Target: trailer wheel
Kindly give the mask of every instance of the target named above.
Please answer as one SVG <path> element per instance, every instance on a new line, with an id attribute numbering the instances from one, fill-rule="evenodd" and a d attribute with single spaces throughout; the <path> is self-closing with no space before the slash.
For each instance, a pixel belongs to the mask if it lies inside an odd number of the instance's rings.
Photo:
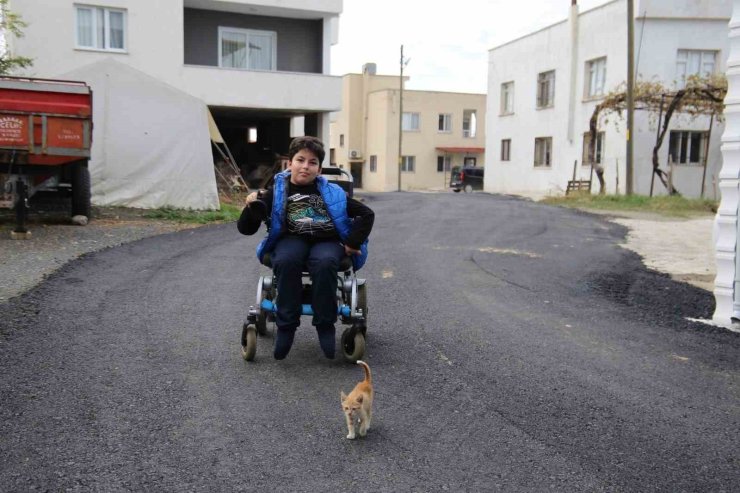
<path id="1" fill-rule="evenodd" d="M 89 218 L 91 217 L 91 183 L 90 174 L 86 164 L 78 163 L 73 166 L 71 183 L 72 187 L 72 216 L 76 216 L 80 215 Z"/>

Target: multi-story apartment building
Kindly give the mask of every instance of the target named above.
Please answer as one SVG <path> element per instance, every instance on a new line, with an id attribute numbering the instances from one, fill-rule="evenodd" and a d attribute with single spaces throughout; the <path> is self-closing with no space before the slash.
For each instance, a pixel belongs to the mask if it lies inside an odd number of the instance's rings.
<path id="1" fill-rule="evenodd" d="M 403 117 L 399 119 L 400 80 L 398 76 L 376 75 L 375 64 L 366 64 L 361 74 L 343 75 L 342 110 L 335 115 L 331 125 L 331 162 L 351 171 L 358 185 L 369 191 L 394 191 L 399 189 L 399 168 L 401 173 L 400 186 L 402 190 L 424 190 L 445 189 L 448 185 L 452 167 L 466 164 L 484 167 L 485 117 L 486 95 L 473 94 L 408 90 L 403 91 Z M 399 131 L 402 127 L 401 150 L 402 159 L 399 164 Z"/>
<path id="2" fill-rule="evenodd" d="M 487 191 L 536 195 L 562 194 L 575 173 L 577 179 L 589 179 L 592 171 L 583 148 L 588 146 L 587 130 L 594 109 L 607 93 L 627 80 L 627 0 L 614 0 L 580 14 L 575 0 L 568 19 L 490 50 L 487 119 L 487 155 L 485 185 Z M 635 5 L 635 70 L 637 80 L 658 81 L 675 90 L 690 74 L 723 73 L 728 53 L 728 26 L 731 10 L 730 0 L 636 0 Z M 677 114 L 671 121 L 670 132 L 660 150 L 661 169 L 668 172 L 669 157 L 674 164 L 671 181 L 682 195 L 697 197 L 703 193 L 708 198 L 718 198 L 718 176 L 721 160 L 719 149 L 722 126 L 716 119 L 710 136 L 710 116 L 691 119 Z M 626 120 L 611 113 L 607 122 L 601 121 L 596 144 L 596 162 L 604 167 L 607 193 L 625 192 L 626 164 Z M 633 136 L 634 156 L 634 193 L 650 194 L 652 171 L 652 151 L 655 144 L 657 115 L 636 110 Z M 668 191 L 655 179 L 654 194 L 664 194 Z M 599 186 L 594 175 L 592 190 L 597 191 Z"/>
<path id="3" fill-rule="evenodd" d="M 33 58 L 33 67 L 18 75 L 52 78 L 87 78 L 95 97 L 93 158 L 90 164 L 93 181 L 93 201 L 105 202 L 105 196 L 96 193 L 105 177 L 101 170 L 131 165 L 134 159 L 148 159 L 154 164 L 168 158 L 178 145 L 191 147 L 196 140 L 198 149 L 178 154 L 183 163 L 198 158 L 213 171 L 206 110 L 195 116 L 188 112 L 161 122 L 167 98 L 156 97 L 157 104 L 142 104 L 141 92 L 171 89 L 185 98 L 170 97 L 169 110 L 176 115 L 178 105 L 194 97 L 208 108 L 245 177 L 258 166 L 274 163 L 276 156 L 285 153 L 292 135 L 314 135 L 328 141 L 330 114 L 341 106 L 341 78 L 330 75 L 330 47 L 336 43 L 342 0 L 112 0 L 108 1 L 40 0 L 11 0 L 10 8 L 27 23 L 22 38 L 9 40 L 14 54 Z M 104 126 L 117 123 L 116 127 L 141 128 L 148 121 L 159 122 L 151 132 L 126 132 L 130 147 L 144 155 L 127 155 L 124 163 L 115 148 L 106 148 L 116 136 L 100 134 Z M 180 129 L 178 120 L 198 119 L 199 134 L 176 135 Z M 107 97 L 129 102 L 109 107 Z M 115 93 L 104 77 L 116 79 Z M 151 206 L 168 205 L 153 201 Z M 156 149 L 156 156 L 146 150 Z"/>

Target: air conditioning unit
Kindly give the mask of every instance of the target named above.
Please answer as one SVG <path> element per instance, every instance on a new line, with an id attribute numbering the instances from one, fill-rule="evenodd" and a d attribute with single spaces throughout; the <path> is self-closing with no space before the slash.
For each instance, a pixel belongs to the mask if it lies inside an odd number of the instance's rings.
<path id="1" fill-rule="evenodd" d="M 352 159 L 360 159 L 362 158 L 362 154 L 360 150 L 349 150 L 349 158 Z"/>

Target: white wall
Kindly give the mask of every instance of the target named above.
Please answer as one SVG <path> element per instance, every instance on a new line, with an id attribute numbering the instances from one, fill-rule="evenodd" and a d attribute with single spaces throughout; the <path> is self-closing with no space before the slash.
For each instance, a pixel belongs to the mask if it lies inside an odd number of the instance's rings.
<path id="1" fill-rule="evenodd" d="M 613 60 L 625 59 L 626 48 L 614 41 L 621 36 L 622 24 L 613 23 L 614 18 L 626 13 L 625 6 L 618 1 L 582 15 L 576 77 L 575 131 L 573 141 L 568 140 L 567 129 L 570 82 L 570 29 L 567 22 L 562 22 L 493 50 L 489 54 L 489 78 L 487 120 L 486 189 L 495 192 L 535 194 L 561 194 L 572 176 L 574 159 L 581 160 L 582 133 L 586 131 L 595 102 L 583 102 L 583 84 L 586 60 L 607 56 L 606 88 L 615 87 L 623 78 L 619 71 L 612 68 Z M 536 110 L 536 86 L 538 73 L 554 69 L 556 73 L 554 107 L 546 109 Z M 553 159 L 551 168 L 534 168 L 534 141 L 535 137 L 553 137 Z M 500 116 L 501 83 L 514 80 L 515 86 L 514 115 Z M 500 162 L 500 140 L 511 138 L 511 162 Z M 585 171 L 579 165 L 578 172 Z"/>
<path id="2" fill-rule="evenodd" d="M 25 36 L 12 42 L 15 54 L 34 58 L 34 65 L 21 75 L 51 78 L 106 58 L 111 58 L 135 68 L 203 100 L 208 104 L 243 107 L 293 109 L 312 111 L 333 111 L 341 107 L 341 78 L 327 75 L 230 70 L 184 66 L 183 0 L 109 0 L 104 6 L 127 9 L 127 53 L 75 49 L 75 0 L 13 0 L 10 9 L 19 14 L 28 25 L 24 30 Z M 327 8 L 326 19 L 336 18 L 336 10 L 341 11 L 341 0 L 314 0 L 306 2 L 283 2 L 273 0 L 255 2 L 259 5 L 270 4 L 274 7 L 285 4 L 294 10 L 299 3 L 305 5 L 306 10 Z M 336 36 L 336 26 L 325 22 L 324 41 L 324 71 L 328 75 L 330 66 L 330 43 Z M 201 0 L 197 5 L 207 8 L 217 3 Z"/>
<path id="3" fill-rule="evenodd" d="M 573 175 L 573 160 L 581 162 L 583 135 L 588 129 L 588 123 L 598 101 L 586 101 L 584 97 L 585 65 L 588 60 L 603 56 L 607 57 L 606 92 L 613 90 L 626 79 L 626 22 L 615 22 L 614 19 L 626 19 L 626 1 L 616 1 L 580 14 L 573 141 L 568 140 L 568 103 L 570 75 L 570 26 L 565 21 L 490 51 L 487 123 L 486 189 L 494 192 L 519 193 L 530 195 L 562 194 Z M 648 20 L 637 20 L 635 28 L 635 48 L 639 53 L 638 77 L 672 83 L 675 78 L 677 50 L 682 48 L 720 50 L 718 71 L 723 70 L 727 54 L 727 19 L 652 19 L 648 9 Z M 625 121 L 613 114 L 599 126 L 605 133 L 604 166 L 608 193 L 616 193 L 618 175 L 620 194 L 625 192 Z M 637 112 L 635 123 L 635 192 L 649 194 L 652 151 L 655 140 L 655 123 L 647 115 Z M 554 108 L 535 110 L 537 73 L 556 69 L 556 91 Z M 687 196 L 699 196 L 701 181 L 701 168 L 684 166 L 676 169 L 674 184 Z M 719 136 L 722 130 L 721 126 L 714 128 L 705 190 L 708 197 L 714 198 L 716 177 L 719 164 Z M 551 168 L 534 168 L 534 138 L 553 137 L 553 160 Z M 515 115 L 500 116 L 500 83 L 515 80 Z M 671 128 L 707 130 L 708 117 L 691 122 L 675 118 Z M 500 162 L 500 140 L 512 138 L 511 162 Z M 578 179 L 588 179 L 590 168 L 578 165 L 576 174 Z M 668 152 L 668 136 L 659 154 L 664 170 Z M 656 183 L 656 193 L 663 193 L 663 186 Z M 709 12 L 720 15 L 722 8 Z M 599 189 L 594 175 L 594 191 Z"/>
<path id="4" fill-rule="evenodd" d="M 75 13 L 73 0 L 56 0 L 51 2 L 40 0 L 13 0 L 10 8 L 20 15 L 28 25 L 24 30 L 25 36 L 14 43 L 18 55 L 25 54 L 34 58 L 34 66 L 25 74 L 32 76 L 46 76 L 58 74 L 110 57 L 127 64 L 160 79 L 171 79 L 183 65 L 184 48 L 183 33 L 183 22 L 184 8 L 181 0 L 162 0 L 155 2 L 147 0 L 113 0 L 104 2 L 106 7 L 127 9 L 127 52 L 122 54 L 100 51 L 75 49 Z"/>
<path id="5" fill-rule="evenodd" d="M 649 17 L 658 18 L 656 17 L 673 18 L 680 17 L 703 18 L 720 18 L 727 21 L 731 15 L 732 11 L 732 0 L 639 0 L 635 2 L 635 14 L 641 16 L 645 11 Z"/>

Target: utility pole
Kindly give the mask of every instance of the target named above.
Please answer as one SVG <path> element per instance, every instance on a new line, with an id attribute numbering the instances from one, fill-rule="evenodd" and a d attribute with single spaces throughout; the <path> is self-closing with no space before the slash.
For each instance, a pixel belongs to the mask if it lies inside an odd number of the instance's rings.
<path id="1" fill-rule="evenodd" d="M 399 83 L 400 87 L 399 100 L 399 129 L 398 152 L 398 191 L 401 192 L 401 187 L 402 159 L 403 161 L 402 152 L 402 141 L 403 131 L 402 127 L 403 115 L 403 87 L 404 83 L 403 78 L 404 61 L 403 50 L 403 45 L 400 46 L 400 74 Z"/>
<path id="2" fill-rule="evenodd" d="M 633 158 L 633 138 L 634 116 L 634 0 L 627 0 L 628 30 L 627 28 L 628 46 L 627 55 L 628 59 L 627 82 L 627 131 L 626 154 L 626 195 L 632 195 L 634 191 L 633 188 L 634 176 L 633 171 L 634 167 Z"/>

